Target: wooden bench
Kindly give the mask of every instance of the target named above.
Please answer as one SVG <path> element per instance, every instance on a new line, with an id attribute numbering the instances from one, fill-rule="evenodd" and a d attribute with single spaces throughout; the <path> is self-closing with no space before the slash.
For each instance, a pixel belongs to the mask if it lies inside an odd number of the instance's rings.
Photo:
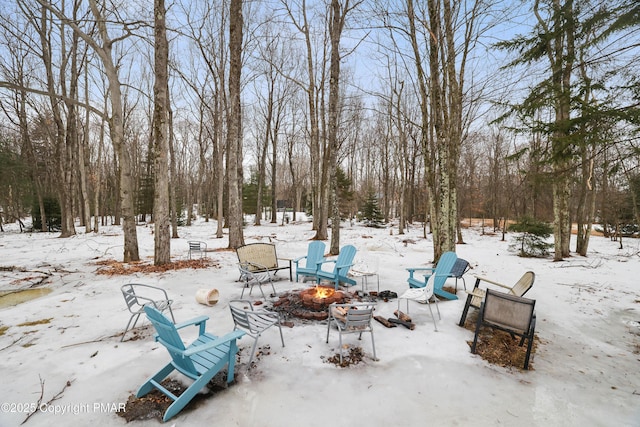
<path id="1" fill-rule="evenodd" d="M 236 252 L 238 257 L 239 263 L 250 271 L 255 273 L 266 272 L 274 274 L 281 270 L 289 270 L 290 281 L 293 281 L 292 276 L 292 260 L 287 258 L 278 258 L 275 245 L 270 243 L 262 243 L 258 242 L 244 245 L 237 248 Z M 287 265 L 281 264 L 280 261 L 288 261 Z"/>

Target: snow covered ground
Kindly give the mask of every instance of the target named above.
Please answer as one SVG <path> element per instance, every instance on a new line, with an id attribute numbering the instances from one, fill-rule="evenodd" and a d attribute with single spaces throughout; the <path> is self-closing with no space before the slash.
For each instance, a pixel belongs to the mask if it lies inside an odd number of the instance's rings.
<path id="1" fill-rule="evenodd" d="M 325 343 L 326 323 L 300 324 L 283 329 L 286 347 L 281 347 L 277 330 L 267 331 L 258 346 L 270 348 L 270 354 L 260 357 L 254 370 L 246 371 L 251 339 L 239 340 L 242 355 L 237 383 L 169 421 L 166 425 L 271 426 L 467 426 L 640 426 L 640 240 L 625 240 L 623 249 L 604 237 L 592 237 L 588 258 L 575 256 L 563 262 L 520 258 L 508 251 L 509 242 L 474 228 L 462 231 L 466 244 L 456 246 L 457 255 L 468 260 L 474 268 L 465 276 L 468 289 L 474 285 L 473 273 L 513 284 L 527 269 L 536 272 L 536 282 L 527 296 L 537 300 L 537 334 L 541 340 L 530 371 L 494 366 L 469 351 L 470 331 L 457 326 L 466 296 L 460 284 L 456 301 L 440 301 L 442 318 L 435 333 L 427 307 L 413 303 L 410 312 L 417 326 L 413 331 L 400 327 L 388 329 L 374 321 L 377 362 L 366 357 L 363 363 L 342 368 L 325 361 L 338 351 L 337 332 Z M 18 426 L 38 401 L 47 402 L 64 389 L 50 405 L 45 405 L 24 424 L 28 426 L 123 426 L 127 422 L 114 413 L 147 378 L 168 361 L 168 353 L 151 339 L 152 331 L 146 320 L 141 330 L 145 339 L 119 341 L 129 317 L 119 287 L 132 282 L 162 286 L 175 301 L 174 312 L 177 322 L 208 314 L 207 330 L 222 335 L 233 328 L 227 302 L 241 295 L 234 251 L 211 251 L 209 258 L 218 262 L 220 267 L 117 276 L 97 275 L 98 261 L 122 259 L 123 235 L 118 227 L 102 227 L 99 233 L 80 234 L 64 240 L 47 233 L 21 234 L 10 225 L 0 236 L 0 290 L 15 290 L 48 276 L 44 285 L 52 289 L 51 294 L 0 310 L 0 373 L 0 427 Z M 433 256 L 432 242 L 417 225 L 402 236 L 396 231 L 343 224 L 340 245 L 351 244 L 357 247 L 356 264 L 378 269 L 382 289 L 401 293 L 407 288 L 405 267 L 429 266 Z M 245 228 L 245 242 L 268 241 L 275 243 L 280 257 L 296 257 L 304 254 L 313 232 L 308 222 L 284 225 L 267 224 Z M 187 240 L 206 240 L 210 249 L 227 248 L 227 238 L 215 239 L 215 222 L 201 222 L 179 229 L 180 239 L 171 240 L 173 259 L 187 259 Z M 153 238 L 151 225 L 138 227 L 141 258 L 152 263 Z M 220 291 L 220 301 L 210 308 L 195 301 L 197 290 L 213 288 Z M 371 341 L 366 334 L 361 342 L 349 335 L 345 343 L 360 347 L 371 357 Z M 398 303 L 394 300 L 378 303 L 378 314 L 390 318 Z M 275 283 L 278 292 L 310 286 L 282 280 Z M 131 422 L 131 425 L 158 425 L 157 419 Z"/>

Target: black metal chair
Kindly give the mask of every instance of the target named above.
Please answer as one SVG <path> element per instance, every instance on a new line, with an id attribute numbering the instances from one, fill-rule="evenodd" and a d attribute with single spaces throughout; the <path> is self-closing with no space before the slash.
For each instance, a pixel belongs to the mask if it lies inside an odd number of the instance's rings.
<path id="1" fill-rule="evenodd" d="M 524 369 L 528 370 L 532 346 L 534 338 L 536 318 L 535 311 L 535 300 L 517 296 L 497 291 L 491 289 L 487 289 L 484 302 L 481 305 L 480 312 L 477 321 L 471 353 L 475 354 L 479 331 L 484 326 L 490 327 L 504 331 L 508 333 L 514 338 L 517 336 L 521 337 L 520 344 L 521 347 L 526 339 L 528 341 L 527 349 L 524 364 Z"/>

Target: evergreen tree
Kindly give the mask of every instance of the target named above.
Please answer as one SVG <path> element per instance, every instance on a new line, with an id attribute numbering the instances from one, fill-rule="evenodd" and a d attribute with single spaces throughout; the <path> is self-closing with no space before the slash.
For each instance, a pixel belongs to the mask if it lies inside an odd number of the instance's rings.
<path id="1" fill-rule="evenodd" d="M 547 256 L 550 248 L 555 245 L 546 242 L 545 239 L 547 239 L 553 234 L 553 229 L 548 223 L 540 221 L 530 217 L 523 217 L 519 222 L 509 226 L 509 231 L 521 233 L 513 239 L 514 241 L 511 245 L 511 249 L 518 249 L 518 255 L 522 257 L 542 257 Z"/>
<path id="2" fill-rule="evenodd" d="M 383 216 L 381 211 L 379 205 L 378 199 L 373 191 L 369 191 L 366 199 L 362 209 L 362 219 L 367 227 L 372 227 L 379 228 L 383 227 Z"/>

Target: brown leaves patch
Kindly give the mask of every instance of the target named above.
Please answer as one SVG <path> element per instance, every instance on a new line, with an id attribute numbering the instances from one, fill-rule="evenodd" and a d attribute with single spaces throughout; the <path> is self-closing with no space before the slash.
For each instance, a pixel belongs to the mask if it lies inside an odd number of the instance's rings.
<path id="1" fill-rule="evenodd" d="M 523 346 L 519 346 L 521 337 L 512 338 L 509 333 L 499 330 L 486 327 L 481 328 L 476 346 L 476 353 L 489 363 L 504 367 L 513 367 L 523 370 L 528 341 L 523 344 Z M 534 337 L 529 364 L 529 370 L 533 370 L 533 357 L 536 351 L 539 341 L 537 334 Z M 470 316 L 464 326 L 467 329 L 475 333 L 477 315 Z M 474 341 L 466 341 L 470 347 Z"/>
<path id="2" fill-rule="evenodd" d="M 207 258 L 198 259 L 174 261 L 170 263 L 157 266 L 143 262 L 124 263 L 113 260 L 106 260 L 97 262 L 96 265 L 100 266 L 96 273 L 104 275 L 127 275 L 135 273 L 160 273 L 173 270 L 178 270 L 187 268 L 200 269 L 200 268 L 219 267 L 219 263 Z"/>
<path id="3" fill-rule="evenodd" d="M 340 363 L 340 353 L 336 354 L 330 357 L 326 361 L 329 363 L 331 363 L 343 368 L 360 363 L 364 358 L 364 350 L 360 347 L 351 347 L 348 354 L 343 354 L 342 361 Z"/>
<path id="4" fill-rule="evenodd" d="M 174 401 L 156 389 L 153 391 L 144 396 L 138 398 L 133 395 L 130 395 L 125 405 L 125 410 L 116 413 L 128 422 L 135 420 L 146 420 L 155 418 L 161 421 L 167 409 Z M 229 386 L 226 382 L 227 370 L 224 369 L 215 375 L 213 379 L 207 384 L 208 391 L 205 393 L 198 393 L 186 406 L 182 411 L 188 411 L 197 407 L 220 391 L 225 389 Z M 179 396 L 187 389 L 180 382 L 172 379 L 166 379 L 160 383 L 174 395 Z"/>

